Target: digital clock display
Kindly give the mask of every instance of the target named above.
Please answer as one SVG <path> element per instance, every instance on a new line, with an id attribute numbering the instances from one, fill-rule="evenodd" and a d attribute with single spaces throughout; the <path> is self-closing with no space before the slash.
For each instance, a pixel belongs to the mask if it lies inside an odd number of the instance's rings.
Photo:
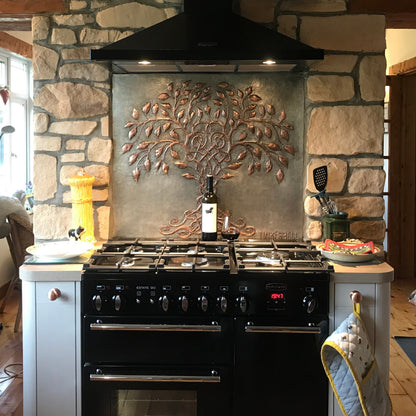
<path id="1" fill-rule="evenodd" d="M 285 293 L 283 292 L 274 292 L 270 294 L 270 299 L 275 301 L 278 300 L 285 300 Z"/>

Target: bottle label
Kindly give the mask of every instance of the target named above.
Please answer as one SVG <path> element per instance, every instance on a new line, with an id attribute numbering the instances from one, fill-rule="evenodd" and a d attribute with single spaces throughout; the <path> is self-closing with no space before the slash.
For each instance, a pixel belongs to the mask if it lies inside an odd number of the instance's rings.
<path id="1" fill-rule="evenodd" d="M 212 204 L 207 203 L 203 203 L 202 206 L 202 232 L 205 233 L 216 233 L 217 231 L 217 205 L 216 203 Z"/>

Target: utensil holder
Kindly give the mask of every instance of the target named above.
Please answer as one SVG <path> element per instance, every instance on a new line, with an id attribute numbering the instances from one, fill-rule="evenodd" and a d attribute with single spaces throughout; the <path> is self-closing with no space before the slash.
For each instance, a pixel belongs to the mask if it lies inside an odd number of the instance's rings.
<path id="1" fill-rule="evenodd" d="M 350 235 L 350 222 L 348 219 L 348 213 L 340 212 L 336 214 L 327 214 L 323 216 L 322 224 L 323 226 L 323 239 L 330 239 L 336 241 L 342 241 L 347 239 Z"/>

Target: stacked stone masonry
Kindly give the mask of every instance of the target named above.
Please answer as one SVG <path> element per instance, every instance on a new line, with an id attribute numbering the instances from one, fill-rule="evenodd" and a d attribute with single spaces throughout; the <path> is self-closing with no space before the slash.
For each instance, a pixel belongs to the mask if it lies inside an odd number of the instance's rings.
<path id="1" fill-rule="evenodd" d="M 320 220 L 322 213 L 316 199 L 310 196 L 315 192 L 311 170 L 325 163 L 329 170 L 328 193 L 341 210 L 348 212 L 352 222 L 351 233 L 355 237 L 382 243 L 385 233 L 383 192 L 385 177 L 383 169 L 383 104 L 385 80 L 385 23 L 382 15 L 348 15 L 345 0 L 320 0 L 312 2 L 305 0 L 240 0 L 237 9 L 244 16 L 313 46 L 325 49 L 325 60 L 311 65 L 309 72 L 305 74 L 305 111 L 307 124 L 304 139 L 306 151 L 305 166 L 306 183 L 304 204 L 305 212 L 304 238 L 309 239 L 321 239 L 322 233 Z M 37 16 L 33 18 L 33 42 L 35 159 L 34 163 L 35 217 L 34 222 L 36 239 L 64 238 L 71 223 L 71 202 L 68 178 L 85 166 L 88 173 L 96 177 L 93 194 L 97 238 L 103 240 L 109 237 L 112 201 L 109 197 L 110 168 L 112 151 L 111 132 L 111 68 L 109 64 L 89 61 L 89 50 L 101 47 L 175 15 L 181 10 L 183 0 L 116 0 L 111 2 L 102 0 L 70 0 L 68 13 Z"/>

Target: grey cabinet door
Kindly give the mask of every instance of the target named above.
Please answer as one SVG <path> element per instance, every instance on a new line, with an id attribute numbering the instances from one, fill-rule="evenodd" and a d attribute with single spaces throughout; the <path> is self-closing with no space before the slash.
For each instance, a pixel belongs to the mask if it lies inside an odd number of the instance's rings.
<path id="1" fill-rule="evenodd" d="M 37 384 L 37 415 L 48 416 L 75 416 L 77 412 L 77 375 L 79 371 L 77 367 L 78 355 L 78 337 L 76 333 L 79 298 L 76 282 L 36 282 L 36 340 L 37 360 L 36 364 Z M 60 290 L 61 296 L 53 302 L 47 298 L 49 290 L 56 287 Z"/>

